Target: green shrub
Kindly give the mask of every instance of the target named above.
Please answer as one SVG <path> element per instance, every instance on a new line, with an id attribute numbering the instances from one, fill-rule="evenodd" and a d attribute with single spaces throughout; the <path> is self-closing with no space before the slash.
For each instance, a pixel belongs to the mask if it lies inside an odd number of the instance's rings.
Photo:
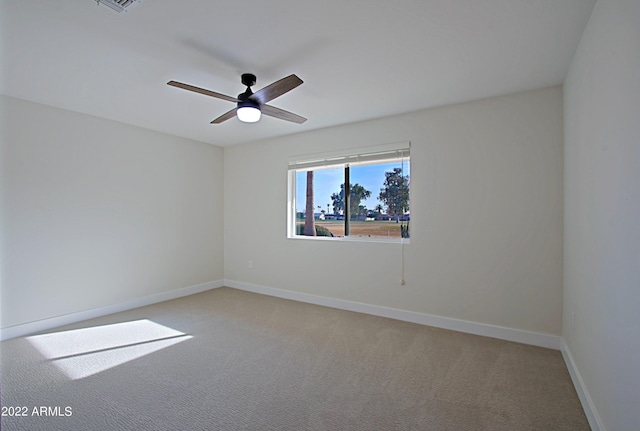
<path id="1" fill-rule="evenodd" d="M 315 225 L 316 235 L 317 236 L 332 237 L 333 235 L 326 227 L 319 225 Z M 296 224 L 296 235 L 303 235 L 304 229 L 304 224 Z"/>
<path id="2" fill-rule="evenodd" d="M 404 238 L 409 238 L 409 223 L 405 224 L 407 225 L 402 225 L 400 226 L 401 232 L 401 237 Z"/>

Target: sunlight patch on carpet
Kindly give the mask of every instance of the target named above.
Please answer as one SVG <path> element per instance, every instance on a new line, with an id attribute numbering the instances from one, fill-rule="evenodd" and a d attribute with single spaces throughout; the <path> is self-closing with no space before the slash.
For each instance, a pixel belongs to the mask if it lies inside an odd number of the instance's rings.
<path id="1" fill-rule="evenodd" d="M 171 346 L 192 338 L 192 336 L 168 327 L 146 319 L 39 335 L 27 337 L 28 341 L 42 354 L 73 380 L 87 377 Z"/>

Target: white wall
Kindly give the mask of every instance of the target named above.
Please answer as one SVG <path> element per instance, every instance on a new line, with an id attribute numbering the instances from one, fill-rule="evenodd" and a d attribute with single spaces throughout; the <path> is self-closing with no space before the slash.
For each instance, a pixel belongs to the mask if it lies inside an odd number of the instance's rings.
<path id="1" fill-rule="evenodd" d="M 225 279 L 327 297 L 549 334 L 560 334 L 562 302 L 562 88 L 556 87 L 468 103 L 225 148 Z M 412 141 L 411 189 L 411 243 L 406 246 L 406 285 L 400 286 L 400 246 L 395 244 L 290 240 L 286 238 L 287 157 L 294 155 L 399 141 Z M 253 260 L 253 269 L 248 268 L 248 260 Z"/>
<path id="2" fill-rule="evenodd" d="M 599 428 L 611 430 L 640 430 L 640 424 L 640 270 L 640 3 L 636 0 L 598 0 L 574 58 L 565 83 L 565 253 L 563 336 L 599 417 Z"/>
<path id="3" fill-rule="evenodd" d="M 223 220 L 222 209 L 223 153 L 221 148 L 114 122 L 7 97 L 0 95 L 1 141 L 1 240 L 2 250 L 1 270 L 2 328 L 110 305 L 223 278 Z"/>

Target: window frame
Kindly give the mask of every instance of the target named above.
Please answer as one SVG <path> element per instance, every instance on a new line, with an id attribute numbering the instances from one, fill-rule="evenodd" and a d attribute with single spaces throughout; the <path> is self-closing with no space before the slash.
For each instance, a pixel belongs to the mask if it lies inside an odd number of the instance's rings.
<path id="1" fill-rule="evenodd" d="M 287 175 L 287 239 L 295 239 L 323 241 L 374 242 L 398 244 L 403 243 L 410 243 L 410 238 L 396 238 L 352 236 L 346 234 L 341 237 L 309 236 L 296 234 L 297 213 L 296 208 L 296 197 L 297 183 L 296 174 L 301 171 L 325 169 L 342 167 L 348 168 L 366 165 L 379 164 L 389 161 L 406 160 L 410 167 L 410 142 L 404 140 L 403 142 L 348 149 L 336 151 L 295 156 L 289 157 Z M 409 202 L 411 202 L 411 189 L 409 185 Z M 345 219 L 348 225 L 346 214 Z"/>

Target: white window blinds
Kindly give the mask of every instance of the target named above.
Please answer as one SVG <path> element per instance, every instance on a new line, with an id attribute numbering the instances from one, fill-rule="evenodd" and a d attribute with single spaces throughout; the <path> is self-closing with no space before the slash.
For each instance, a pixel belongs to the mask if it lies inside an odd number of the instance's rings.
<path id="1" fill-rule="evenodd" d="M 353 166 L 375 162 L 390 162 L 409 158 L 410 154 L 410 142 L 401 142 L 399 143 L 387 144 L 348 150 L 337 151 L 296 156 L 290 158 L 288 164 L 288 169 L 298 171 L 316 170 L 326 168 L 331 168 L 348 165 Z"/>

